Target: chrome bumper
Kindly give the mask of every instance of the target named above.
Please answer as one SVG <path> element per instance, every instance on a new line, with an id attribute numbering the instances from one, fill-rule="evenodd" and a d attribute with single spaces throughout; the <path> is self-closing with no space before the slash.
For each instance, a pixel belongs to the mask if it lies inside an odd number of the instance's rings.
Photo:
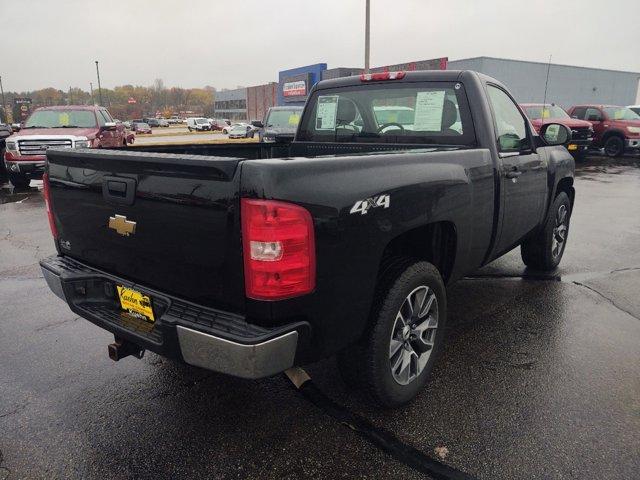
<path id="1" fill-rule="evenodd" d="M 629 148 L 636 149 L 640 148 L 640 139 L 626 139 L 626 147 Z"/>
<path id="2" fill-rule="evenodd" d="M 281 372 L 293 366 L 298 340 L 298 331 L 292 331 L 283 335 L 255 345 L 247 345 L 234 342 L 181 326 L 177 326 L 178 340 L 183 357 L 186 362 L 192 365 L 248 379 L 255 379 L 270 376 Z"/>
<path id="3" fill-rule="evenodd" d="M 298 346 L 299 334 L 297 328 L 304 328 L 298 324 L 281 327 L 282 334 L 275 331 L 268 338 L 257 336 L 245 337 L 245 343 L 241 343 L 209 333 L 185 326 L 186 322 L 177 316 L 172 316 L 170 308 L 156 320 L 155 330 L 164 332 L 165 341 L 173 345 L 172 351 L 179 350 L 185 362 L 192 365 L 242 378 L 255 379 L 271 376 L 294 366 Z M 91 314 L 84 310 L 78 310 L 77 302 L 74 302 L 73 292 L 68 299 L 63 284 L 75 278 L 86 279 L 103 279 L 107 276 L 96 271 L 95 278 L 87 266 L 76 274 L 70 270 L 65 272 L 59 262 L 55 263 L 55 258 L 66 258 L 54 256 L 40 262 L 45 281 L 54 294 L 66 302 L 74 312 L 119 336 L 127 337 L 130 331 L 113 328 L 114 324 L 101 321 L 97 321 Z M 162 355 L 166 353 L 162 349 L 158 350 L 151 344 L 146 344 L 138 338 L 130 338 L 129 340 Z M 168 330 L 174 330 L 176 334 L 166 334 Z M 66 288 L 69 293 L 74 290 Z"/>

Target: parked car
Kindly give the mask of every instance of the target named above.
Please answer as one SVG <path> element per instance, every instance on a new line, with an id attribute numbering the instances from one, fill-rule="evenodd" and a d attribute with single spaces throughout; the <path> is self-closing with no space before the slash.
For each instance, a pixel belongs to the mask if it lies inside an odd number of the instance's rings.
<path id="1" fill-rule="evenodd" d="M 290 135 L 292 138 L 295 133 L 304 107 L 290 106 L 288 107 L 270 107 L 263 121 L 253 121 L 252 125 L 258 129 L 259 135 L 260 142 L 274 142 L 276 135 Z"/>
<path id="2" fill-rule="evenodd" d="M 27 187 L 32 179 L 41 177 L 45 167 L 45 152 L 50 147 L 73 148 L 109 148 L 126 146 L 133 142 L 133 134 L 126 132 L 123 124 L 116 124 L 106 108 L 102 107 L 82 105 L 78 106 L 57 106 L 36 108 L 24 123 L 23 128 L 7 140 L 4 158 L 10 181 L 16 187 Z"/>
<path id="3" fill-rule="evenodd" d="M 170 126 L 169 121 L 163 118 L 160 118 L 158 119 L 159 127 L 163 128 L 167 128 Z"/>
<path id="4" fill-rule="evenodd" d="M 228 132 L 228 136 L 230 139 L 237 138 L 254 138 L 255 133 L 256 129 L 252 125 L 245 123 L 236 123 L 229 128 Z"/>
<path id="5" fill-rule="evenodd" d="M 571 107 L 568 111 L 569 115 L 573 118 L 585 120 L 591 123 L 594 131 L 594 140 L 593 145 L 598 148 L 603 148 L 606 155 L 610 157 L 617 157 L 622 155 L 627 151 L 640 152 L 640 115 L 627 107 L 619 106 L 590 104 Z"/>
<path id="6" fill-rule="evenodd" d="M 190 133 L 192 130 L 198 131 L 211 131 L 211 126 L 206 118 L 195 117 L 191 117 L 187 119 L 187 127 Z"/>
<path id="7" fill-rule="evenodd" d="M 212 131 L 222 131 L 227 127 L 228 127 L 227 123 L 224 120 L 220 119 L 213 119 L 210 123 Z"/>
<path id="8" fill-rule="evenodd" d="M 146 123 L 148 126 L 153 128 L 156 127 L 156 128 L 161 126 L 160 124 L 160 120 L 156 118 L 143 118 L 143 123 Z"/>
<path id="9" fill-rule="evenodd" d="M 79 156 L 64 150 L 47 151 L 49 166 L 44 189 L 50 223 L 58 255 L 40 261 L 48 286 L 78 315 L 113 333 L 116 341 L 108 347 L 113 360 L 150 350 L 200 367 L 246 378 L 264 377 L 335 354 L 346 378 L 366 387 L 372 399 L 392 408 L 412 400 L 424 386 L 445 341 L 447 326 L 447 285 L 520 245 L 523 262 L 536 271 L 554 270 L 564 254 L 574 199 L 574 160 L 565 147 L 572 134 L 563 124 L 546 123 L 538 135 L 502 83 L 473 71 L 383 72 L 319 82 L 311 89 L 294 141 L 288 144 L 237 143 L 232 150 L 227 145 L 200 145 L 187 153 L 184 146 L 140 147 L 135 156 L 119 151 L 91 151 Z M 414 123 L 410 130 L 396 123 L 377 123 L 374 105 L 415 105 Z M 453 130 L 459 111 L 461 127 Z M 200 162 L 194 154 L 206 155 Z"/>
<path id="10" fill-rule="evenodd" d="M 594 133 L 591 123 L 586 121 L 572 118 L 560 107 L 554 104 L 546 104 L 529 103 L 520 105 L 530 120 L 535 129 L 539 132 L 542 126 L 547 123 L 558 123 L 564 125 L 570 129 L 572 133 L 572 138 L 566 149 L 577 159 L 582 159 L 587 152 L 593 141 Z"/>
<path id="11" fill-rule="evenodd" d="M 152 134 L 152 130 L 151 126 L 147 123 L 143 122 L 134 122 L 132 125 L 132 130 L 137 134 Z"/>

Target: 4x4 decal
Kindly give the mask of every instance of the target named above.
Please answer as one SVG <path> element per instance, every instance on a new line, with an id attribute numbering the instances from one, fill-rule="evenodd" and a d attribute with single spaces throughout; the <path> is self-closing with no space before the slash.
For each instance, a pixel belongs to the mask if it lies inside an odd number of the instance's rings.
<path id="1" fill-rule="evenodd" d="M 367 213 L 370 208 L 376 208 L 380 207 L 385 208 L 389 208 L 390 204 L 390 195 L 386 194 L 372 197 L 362 200 L 358 200 L 353 206 L 350 211 L 350 214 L 359 213 L 362 215 L 368 214 Z"/>

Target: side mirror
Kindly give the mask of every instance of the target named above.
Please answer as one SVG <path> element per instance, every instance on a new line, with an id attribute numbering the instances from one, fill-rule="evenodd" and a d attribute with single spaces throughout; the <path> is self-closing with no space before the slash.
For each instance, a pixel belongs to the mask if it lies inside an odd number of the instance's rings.
<path id="1" fill-rule="evenodd" d="M 540 135 L 547 146 L 567 145 L 570 141 L 572 136 L 570 129 L 564 125 L 556 123 L 547 123 L 540 128 Z"/>
<path id="2" fill-rule="evenodd" d="M 264 126 L 262 121 L 255 120 L 251 122 L 251 125 L 257 128 L 263 128 Z"/>
<path id="3" fill-rule="evenodd" d="M 15 123 L 11 125 L 11 128 L 13 132 L 19 132 L 21 130 L 22 126 L 20 123 Z"/>
<path id="4" fill-rule="evenodd" d="M 116 130 L 117 124 L 114 122 L 106 122 L 103 127 L 104 130 L 110 130 L 108 131 Z"/>

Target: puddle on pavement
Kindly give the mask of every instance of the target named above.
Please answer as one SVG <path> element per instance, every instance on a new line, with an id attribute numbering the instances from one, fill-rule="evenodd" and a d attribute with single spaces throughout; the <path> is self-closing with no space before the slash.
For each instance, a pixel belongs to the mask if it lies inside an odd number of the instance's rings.
<path id="1" fill-rule="evenodd" d="M 21 203 L 39 194 L 42 188 L 42 181 L 32 181 L 30 187 L 26 189 L 16 189 L 9 183 L 0 183 L 0 204 L 11 203 Z"/>

